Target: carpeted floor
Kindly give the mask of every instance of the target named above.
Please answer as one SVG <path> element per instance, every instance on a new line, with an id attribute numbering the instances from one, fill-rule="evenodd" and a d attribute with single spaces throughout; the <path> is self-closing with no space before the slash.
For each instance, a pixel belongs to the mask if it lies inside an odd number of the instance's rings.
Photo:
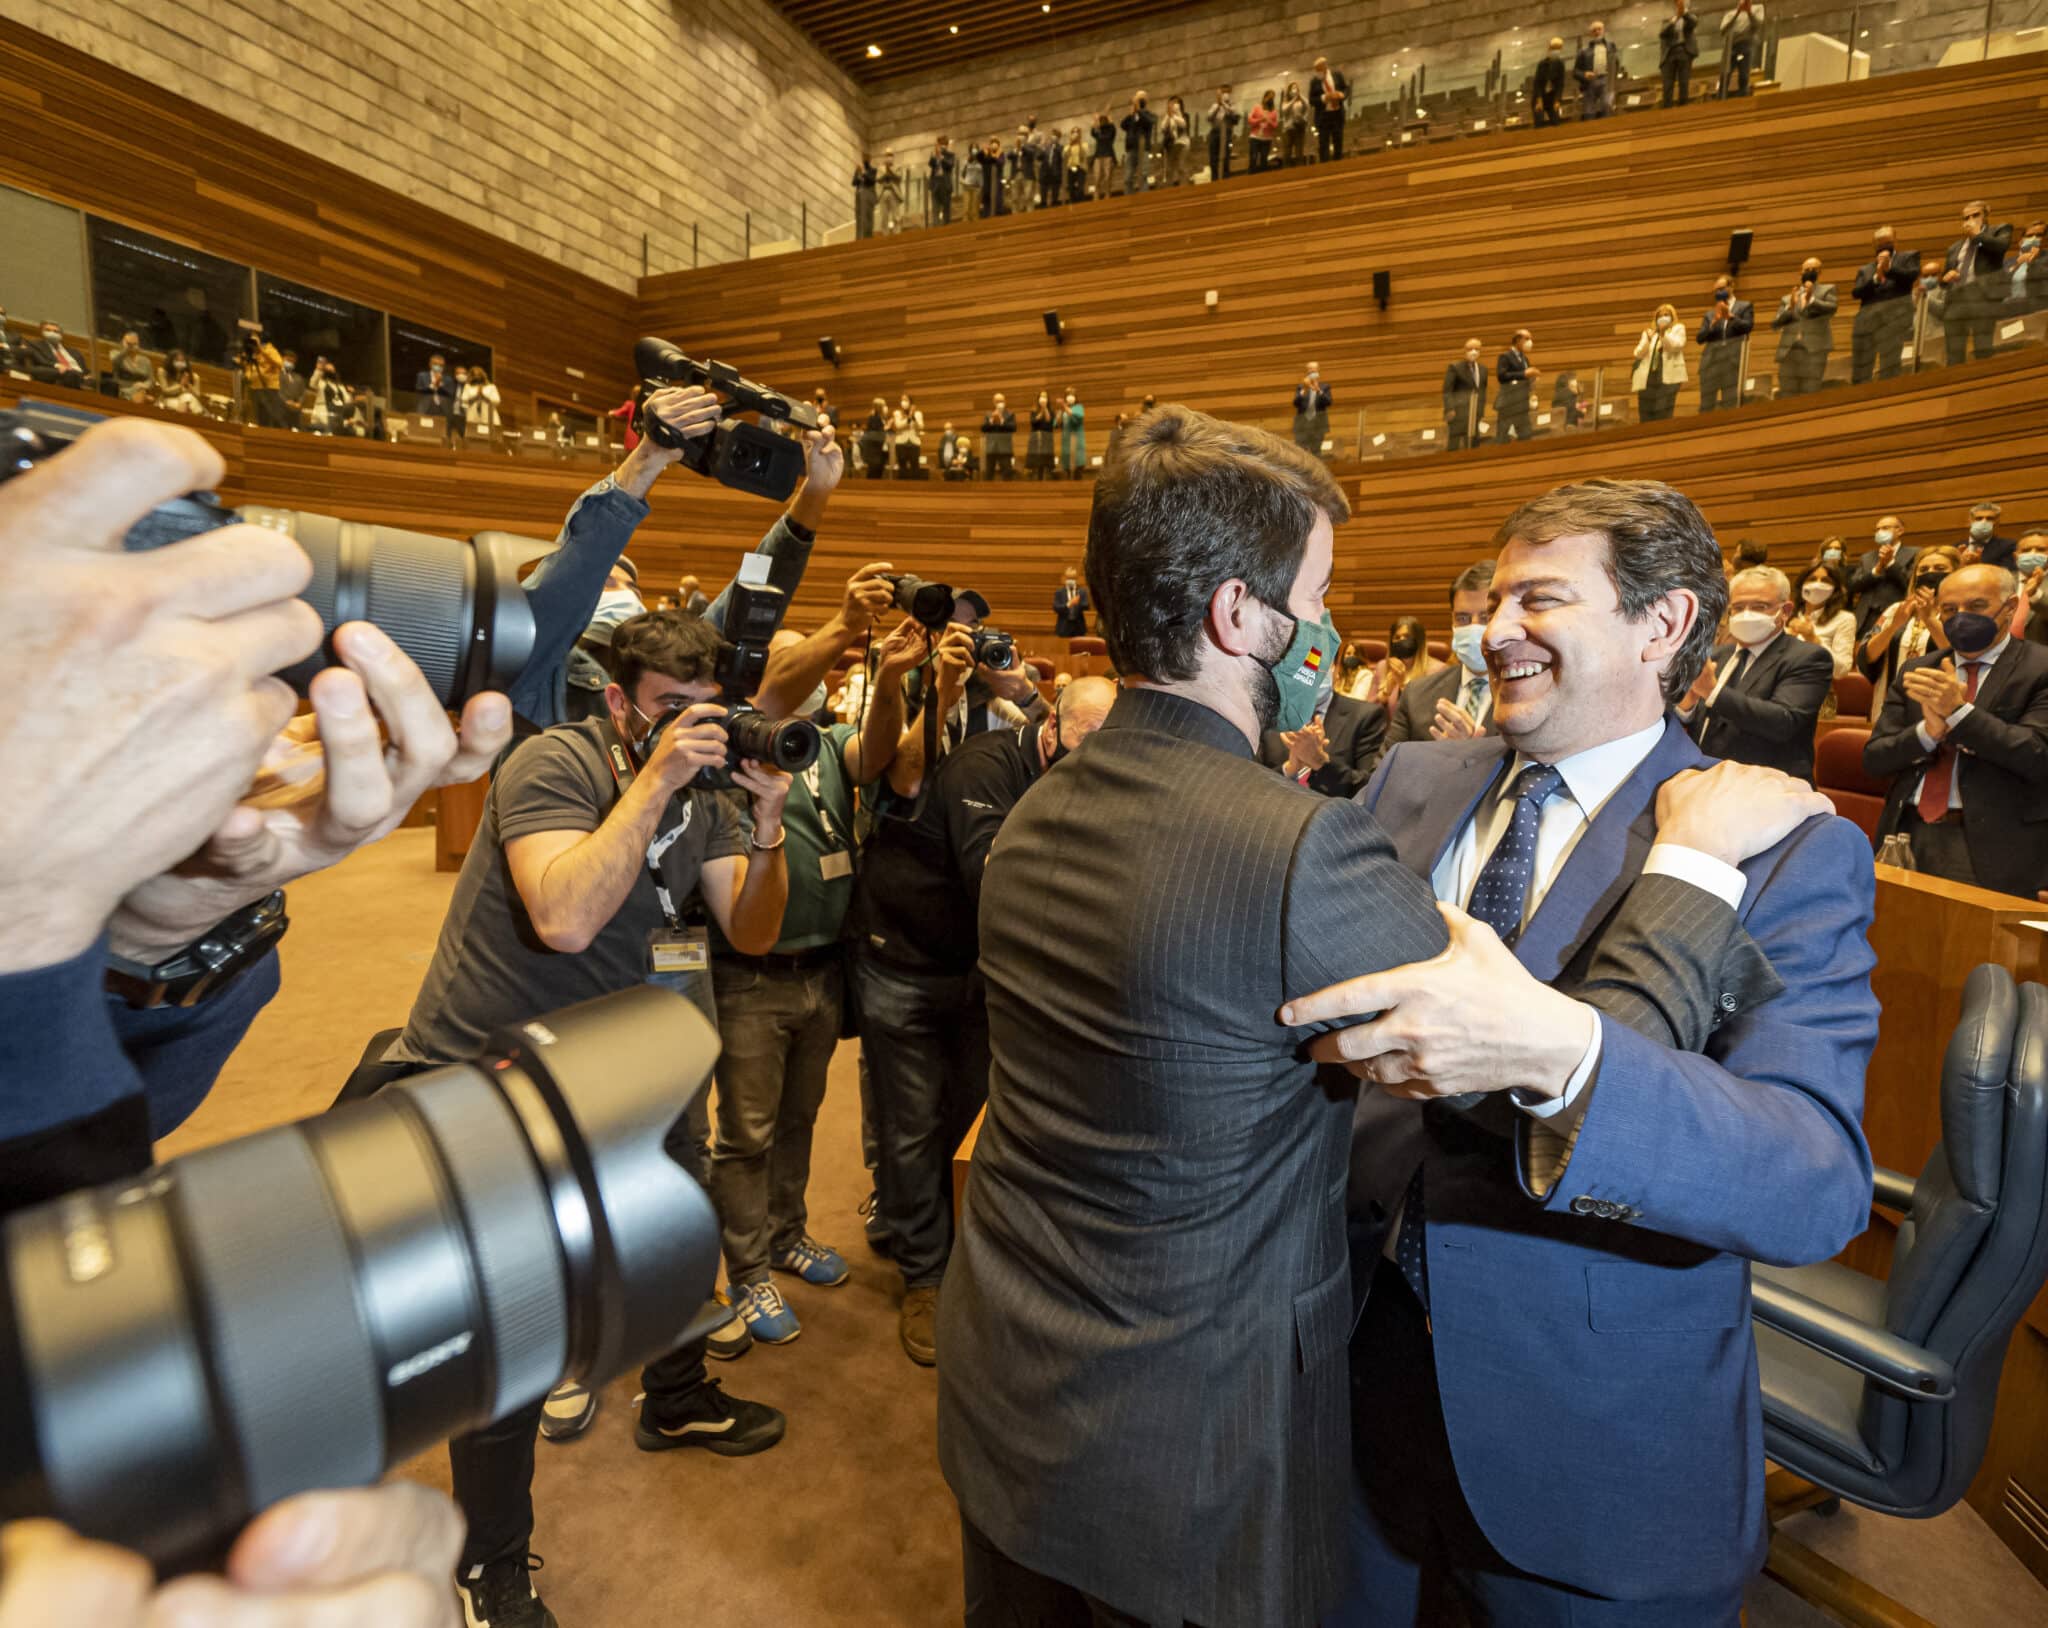
<path id="1" fill-rule="evenodd" d="M 933 1438 L 934 1375 L 909 1363 L 895 1337 L 896 1274 L 862 1247 L 855 1209 L 867 1186 L 861 1163 L 854 1047 L 837 1056 L 819 1130 L 811 1193 L 812 1232 L 843 1249 L 855 1271 L 835 1290 L 785 1289 L 804 1326 L 799 1340 L 712 1367 L 732 1393 L 770 1403 L 789 1415 L 787 1439 L 768 1453 L 733 1462 L 687 1451 L 645 1456 L 631 1442 L 632 1375 L 608 1387 L 595 1426 L 576 1442 L 539 1446 L 536 1549 L 548 1562 L 537 1580 L 563 1628 L 639 1628 L 673 1623 L 735 1621 L 789 1628 L 929 1628 L 959 1620 L 958 1538 L 953 1505 L 936 1467 Z M 430 957 L 454 878 L 432 872 L 432 832 L 412 829 L 291 890 L 292 930 L 283 947 L 285 991 L 260 1018 L 203 1109 L 162 1148 L 168 1155 L 324 1109 L 374 1030 L 402 1022 Z M 1930 1523 L 1904 1522 L 1848 1510 L 1833 1519 L 1803 1514 L 1794 1526 L 1800 1538 L 1946 1628 L 2048 1628 L 2048 1594 L 1966 1506 Z M 1765 1579 L 1750 1593 L 1750 1628 L 1819 1628 L 1827 1620 Z M 430 1453 L 403 1472 L 446 1488 L 446 1457 Z"/>

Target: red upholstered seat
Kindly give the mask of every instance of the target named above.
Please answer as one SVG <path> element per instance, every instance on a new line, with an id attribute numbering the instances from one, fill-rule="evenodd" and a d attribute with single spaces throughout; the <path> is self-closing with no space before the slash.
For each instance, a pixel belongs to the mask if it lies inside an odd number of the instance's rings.
<path id="1" fill-rule="evenodd" d="M 1832 683 L 1838 717 L 1868 719 L 1874 694 L 1872 682 L 1861 674 L 1854 671 L 1837 676 Z"/>
<path id="2" fill-rule="evenodd" d="M 1838 812 L 1855 823 L 1875 842 L 1888 788 L 1886 782 L 1867 775 L 1863 767 L 1863 748 L 1871 733 L 1865 728 L 1838 727 L 1821 734 L 1816 744 L 1815 787 L 1829 797 Z"/>

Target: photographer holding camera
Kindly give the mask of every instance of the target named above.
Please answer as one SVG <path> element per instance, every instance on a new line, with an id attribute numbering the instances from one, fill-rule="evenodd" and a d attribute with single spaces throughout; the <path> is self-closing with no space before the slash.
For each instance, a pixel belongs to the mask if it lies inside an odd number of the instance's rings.
<path id="1" fill-rule="evenodd" d="M 293 721 L 292 690 L 271 675 L 307 657 L 321 641 L 321 618 L 299 598 L 312 568 L 291 539 L 257 526 L 225 526 L 163 551 L 124 553 L 126 531 L 160 504 L 221 478 L 221 458 L 191 432 L 132 419 L 93 426 L 68 449 L 0 485 L 0 534 L 9 546 L 10 592 L 0 603 L 0 675 L 9 694 L 39 700 L 0 714 L 0 774 L 11 791 L 0 834 L 0 1207 L 12 1211 L 82 1184 L 136 1174 L 150 1165 L 151 1143 L 191 1111 L 255 1014 L 276 990 L 282 883 L 335 862 L 389 831 L 432 784 L 473 778 L 510 735 L 504 696 L 480 693 L 465 706 L 459 740 L 420 669 L 373 626 L 351 622 L 334 631 L 335 665 L 311 682 L 312 714 Z M 180 1605 L 192 1620 L 277 1628 L 319 1619 L 425 1626 L 445 1614 L 444 1569 L 459 1527 L 447 1500 L 415 1486 L 313 1494 L 278 1505 L 242 1535 L 223 1578 L 187 1578 L 151 1596 L 149 1563 L 130 1551 L 74 1539 L 52 1521 L 19 1522 L 0 1531 L 0 1625 L 127 1624 Z M 219 931 L 256 909 L 262 931 Z M 123 990 L 108 995 L 109 946 Z"/>
<path id="2" fill-rule="evenodd" d="M 521 745 L 495 776 L 433 959 L 404 1030 L 379 1063 L 365 1062 L 343 1094 L 356 1097 L 406 1074 L 475 1057 L 492 1031 L 576 1001 L 652 981 L 679 989 L 710 1013 L 708 935 L 694 920 L 702 909 L 742 954 L 768 955 L 779 937 L 788 890 L 782 812 L 792 779 L 749 758 L 731 769 L 731 782 L 749 802 L 699 784 L 700 774 L 727 770 L 726 707 L 716 703 L 721 637 L 708 621 L 672 611 L 634 616 L 613 632 L 606 716 L 555 727 Z M 458 1574 L 474 1624 L 505 1628 L 552 1623 L 528 1579 L 534 1443 L 543 1409 L 537 1402 L 449 1445 L 454 1491 L 470 1526 Z M 705 1340 L 699 1336 L 648 1365 L 641 1374 L 646 1397 L 635 1440 L 647 1452 L 695 1445 L 727 1457 L 763 1452 L 781 1439 L 786 1421 L 774 1408 L 725 1396 L 704 1372 Z M 701 1095 L 671 1133 L 670 1152 L 695 1178 L 705 1180 L 708 1119 Z"/>
<path id="3" fill-rule="evenodd" d="M 979 890 L 988 855 L 1005 817 L 1037 779 L 1099 727 L 1116 697 L 1116 684 L 1103 677 L 1072 681 L 1043 722 L 974 734 L 948 754 L 907 808 L 881 820 L 865 852 L 851 913 L 857 947 L 854 975 L 874 1102 L 879 1206 L 905 1286 L 898 1335 L 910 1359 L 927 1367 L 936 1363 L 935 1307 L 952 1239 L 950 1157 L 986 1098 L 989 1061 L 987 1016 L 977 963 Z M 972 653 L 968 631 L 957 625 L 948 628 L 934 657 L 936 711 L 928 733 L 964 693 Z M 904 741 L 921 733 L 914 722 Z"/>
<path id="4" fill-rule="evenodd" d="M 1044 720 L 1047 709 L 1027 666 L 1018 663 L 1010 636 L 984 626 L 991 609 L 982 594 L 967 588 L 957 592 L 945 629 L 934 628 L 934 653 L 953 651 L 965 669 L 964 680 L 938 712 L 945 728 L 933 732 L 933 755 L 936 759 L 971 736 L 993 730 L 1014 729 Z M 922 667 L 912 672 L 906 684 L 906 708 L 911 718 L 889 772 L 890 790 L 899 797 L 915 797 L 924 777 L 927 744 L 920 719 L 926 690 L 926 670 Z"/>

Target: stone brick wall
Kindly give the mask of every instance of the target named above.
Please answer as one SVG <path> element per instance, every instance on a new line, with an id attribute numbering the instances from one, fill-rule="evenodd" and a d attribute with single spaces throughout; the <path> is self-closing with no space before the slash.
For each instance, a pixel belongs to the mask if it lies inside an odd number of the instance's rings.
<path id="1" fill-rule="evenodd" d="M 1157 113 L 1178 93 L 1199 125 L 1219 83 L 1232 83 L 1241 112 L 1292 77 L 1306 82 L 1316 55 L 1327 55 L 1351 80 L 1353 109 L 1390 100 L 1423 66 L 1429 95 L 1484 84 L 1488 66 L 1499 51 L 1511 91 L 1524 85 L 1553 33 L 1565 38 L 1569 52 L 1592 17 L 1603 17 L 1631 72 L 1655 77 L 1659 28 L 1669 12 L 1668 1 L 1605 8 L 1596 2 L 1578 11 L 1514 0 L 1216 0 L 1065 41 L 1052 32 L 1044 49 L 1009 53 L 964 71 L 950 69 L 884 82 L 869 97 L 868 130 L 878 152 L 893 144 L 900 161 L 922 159 L 937 132 L 951 134 L 956 148 L 999 134 L 1008 145 L 1026 114 L 1064 129 L 1087 124 L 1105 107 L 1119 120 L 1141 87 Z M 1860 0 L 1858 49 L 1876 52 L 1878 71 L 1934 66 L 1949 46 L 1980 39 L 1987 11 L 1980 0 Z M 1766 10 L 1810 18 L 1813 29 L 1840 37 L 1849 24 L 1849 4 L 1825 7 L 1822 0 L 1762 0 Z M 1997 0 L 1996 24 L 2001 30 L 2048 21 L 2048 0 Z M 1694 0 L 1703 57 L 1719 58 L 1719 18 L 1734 0 Z M 1977 47 L 1969 42 L 1961 59 L 1974 61 Z"/>
<path id="2" fill-rule="evenodd" d="M 764 0 L 687 4 L 668 0 L 223 0 L 5 0 L 10 18 L 566 266 L 630 290 L 641 273 L 643 232 L 653 272 L 688 268 L 694 221 L 704 263 L 740 258 L 750 209 L 755 242 L 799 234 L 798 201 L 840 195 L 859 149 L 864 108 L 860 91 Z"/>

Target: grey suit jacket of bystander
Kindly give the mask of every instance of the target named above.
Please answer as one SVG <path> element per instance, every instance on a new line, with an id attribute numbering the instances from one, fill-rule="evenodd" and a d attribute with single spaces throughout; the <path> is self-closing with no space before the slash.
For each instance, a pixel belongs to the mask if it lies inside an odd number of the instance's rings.
<path id="1" fill-rule="evenodd" d="M 1432 895 L 1360 805 L 1317 795 L 1260 766 L 1243 734 L 1218 714 L 1185 698 L 1142 687 L 1120 696 L 1103 728 L 1021 799 L 992 850 L 982 894 L 981 943 L 993 1058 L 988 1105 L 940 1305 L 940 1462 L 965 1516 L 1008 1557 L 1148 1622 L 1212 1628 L 1300 1628 L 1329 1607 L 1342 1583 L 1350 1433 L 1345 1344 L 1352 1310 L 1343 1198 L 1355 1081 L 1302 1056 L 1306 1034 L 1276 1021 L 1282 1002 L 1347 976 L 1432 957 L 1447 941 Z"/>

